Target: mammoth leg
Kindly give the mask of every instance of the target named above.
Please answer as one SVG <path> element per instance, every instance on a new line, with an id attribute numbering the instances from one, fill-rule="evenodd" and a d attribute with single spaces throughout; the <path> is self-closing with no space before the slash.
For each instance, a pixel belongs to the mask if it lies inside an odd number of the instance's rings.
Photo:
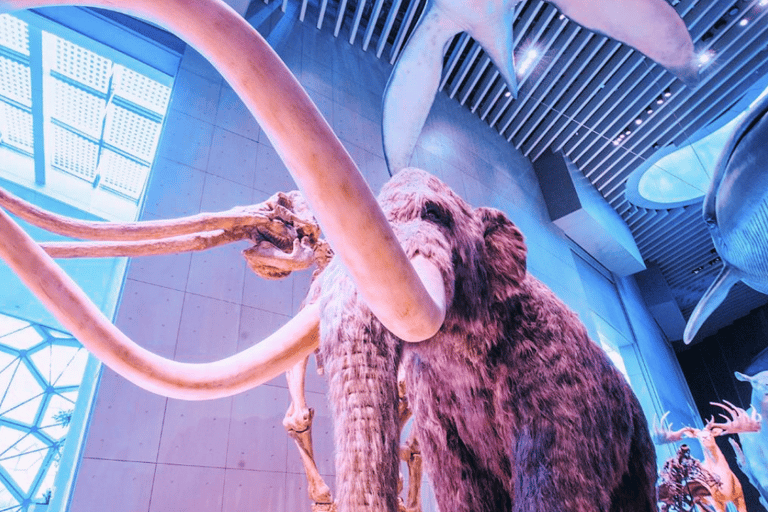
<path id="1" fill-rule="evenodd" d="M 459 436 L 455 425 L 444 418 L 438 421 L 437 417 L 426 419 L 414 425 L 421 451 L 423 463 L 432 482 L 435 496 L 440 511 L 463 512 L 510 512 L 512 508 L 511 496 L 502 482 L 488 471 L 483 469 L 481 461 L 464 443 Z M 421 420 L 421 416 L 417 412 L 416 416 Z M 420 425 L 430 425 L 425 429 Z"/>
<path id="2" fill-rule="evenodd" d="M 326 299 L 321 299 L 321 352 L 328 381 L 329 399 L 335 424 L 334 429 L 336 452 L 336 499 L 339 512 L 391 512 L 397 510 L 397 494 L 399 466 L 399 429 L 397 371 L 401 353 L 401 342 L 383 329 L 357 295 L 354 284 L 334 260 L 319 279 Z"/>
<path id="3" fill-rule="evenodd" d="M 304 390 L 306 371 L 309 356 L 298 363 L 286 373 L 289 391 L 292 400 L 283 422 L 284 427 L 295 442 L 307 476 L 309 497 L 312 501 L 312 512 L 334 511 L 335 507 L 329 488 L 319 473 L 314 458 L 311 431 L 314 410 L 307 407 Z"/>

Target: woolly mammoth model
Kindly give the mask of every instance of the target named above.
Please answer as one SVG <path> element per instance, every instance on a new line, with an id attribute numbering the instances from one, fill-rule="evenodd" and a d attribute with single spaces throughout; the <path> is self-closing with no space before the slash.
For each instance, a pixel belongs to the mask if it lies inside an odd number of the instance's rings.
<path id="1" fill-rule="evenodd" d="M 526 271 L 526 249 L 521 232 L 502 212 L 487 208 L 474 209 L 436 178 L 420 170 L 406 169 L 394 176 L 381 192 L 380 203 L 408 257 L 425 259 L 438 269 L 446 290 L 447 311 L 444 324 L 434 336 L 418 344 L 404 344 L 376 320 L 341 263 L 334 260 L 314 284 L 321 315 L 321 346 L 336 424 L 337 464 L 337 494 L 340 510 L 395 510 L 398 436 L 396 370 L 402 357 L 406 378 L 406 388 L 425 465 L 441 510 L 502 511 L 506 510 L 537 511 L 655 510 L 655 456 L 643 413 L 627 383 L 598 346 L 591 341 L 576 316 L 543 285 Z"/>
<path id="2" fill-rule="evenodd" d="M 178 363 L 147 352 L 118 331 L 34 241 L 0 210 L 0 256 L 88 349 L 119 373 L 148 390 L 172 397 L 197 400 L 227 396 L 252 388 L 287 370 L 317 347 L 320 337 L 336 413 L 340 480 L 337 492 L 340 511 L 395 511 L 398 451 L 397 366 L 402 358 L 418 441 L 442 510 L 654 511 L 655 455 L 643 414 L 630 388 L 575 317 L 551 292 L 526 272 L 526 252 L 521 233 L 502 213 L 488 208 L 473 209 L 435 178 L 419 170 L 400 172 L 384 190 L 381 209 L 351 159 L 301 87 L 256 31 L 219 0 L 137 0 L 117 3 L 112 0 L 90 0 L 88 5 L 116 8 L 146 18 L 180 35 L 210 59 L 254 114 L 299 185 L 336 255 L 334 260 L 314 285 L 306 308 L 262 343 L 224 360 L 205 364 Z M 0 7 L 35 7 L 67 0 L 0 0 Z M 232 47 L 242 52 L 232 59 Z"/>

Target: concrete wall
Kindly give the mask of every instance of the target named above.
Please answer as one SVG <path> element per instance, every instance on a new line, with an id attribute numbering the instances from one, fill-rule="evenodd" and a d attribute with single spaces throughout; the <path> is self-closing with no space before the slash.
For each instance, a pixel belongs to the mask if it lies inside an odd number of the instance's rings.
<path id="1" fill-rule="evenodd" d="M 299 456 L 280 424 L 290 400 L 283 377 L 236 397 L 194 404 L 150 395 L 104 369 L 70 510 L 77 512 L 95 510 L 168 512 L 194 510 L 198 512 L 264 510 L 279 512 L 310 510 Z M 248 270 L 239 252 L 243 245 L 198 254 L 148 258 L 131 261 L 116 323 L 142 345 L 166 356 L 185 361 L 204 361 L 227 356 L 256 342 L 296 312 L 309 284 L 307 272 L 276 282 L 261 281 Z M 261 201 L 276 191 L 296 188 L 265 136 L 218 73 L 195 52 L 189 49 L 182 60 L 157 165 L 154 169 L 143 219 L 169 218 Z M 527 236 L 530 269 L 582 317 L 594 337 L 599 334 L 592 315 L 604 307 L 587 299 L 601 289 L 580 274 L 578 261 L 565 237 L 551 224 L 530 162 L 486 125 L 454 101 L 439 94 L 411 164 L 435 173 L 473 204 L 502 208 Z M 267 38 L 306 88 L 354 158 L 375 192 L 389 178 L 381 149 L 380 104 L 390 66 L 326 30 L 318 31 L 311 23 L 299 24 L 294 6 L 282 15 L 274 2 L 252 16 L 251 21 Z M 314 428 L 316 458 L 321 471 L 333 488 L 333 447 L 324 382 L 309 369 L 307 402 L 316 409 Z M 427 489 L 424 510 L 435 510 Z M 635 343 L 630 330 L 627 343 Z"/>

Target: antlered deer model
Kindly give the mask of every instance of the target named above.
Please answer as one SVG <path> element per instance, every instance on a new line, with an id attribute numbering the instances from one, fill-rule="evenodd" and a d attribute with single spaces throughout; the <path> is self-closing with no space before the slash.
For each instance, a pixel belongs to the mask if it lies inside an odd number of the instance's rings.
<path id="1" fill-rule="evenodd" d="M 711 404 L 721 407 L 729 413 L 731 418 L 720 415 L 728 421 L 724 423 L 715 423 L 714 417 L 710 419 L 703 429 L 687 426 L 675 431 L 671 431 L 671 424 L 667 427 L 661 426 L 669 412 L 665 413 L 660 422 L 654 425 L 653 433 L 656 444 L 676 442 L 688 438 L 698 440 L 704 452 L 705 460 L 700 464 L 701 468 L 714 478 L 699 481 L 708 488 L 710 496 L 708 504 L 718 512 L 727 512 L 727 504 L 732 503 L 739 512 L 747 512 L 742 487 L 738 479 L 731 470 L 725 457 L 715 441 L 716 436 L 759 431 L 759 424 L 754 416 L 726 401 L 727 405 L 716 403 Z"/>
<path id="2" fill-rule="evenodd" d="M 737 456 L 737 461 L 740 467 L 760 494 L 760 503 L 768 509 L 768 371 L 763 371 L 753 376 L 749 376 L 735 371 L 736 378 L 741 381 L 748 382 L 752 385 L 751 404 L 749 411 L 750 417 L 760 422 L 760 427 L 759 431 L 740 434 L 739 439 L 741 447 L 733 440 L 729 440 Z"/>

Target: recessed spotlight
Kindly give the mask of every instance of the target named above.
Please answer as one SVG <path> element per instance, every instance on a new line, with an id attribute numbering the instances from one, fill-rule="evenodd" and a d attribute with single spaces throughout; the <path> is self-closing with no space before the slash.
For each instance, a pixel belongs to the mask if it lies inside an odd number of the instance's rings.
<path id="1" fill-rule="evenodd" d="M 657 98 L 656 103 L 660 105 L 661 103 L 662 105 L 664 101 L 662 97 L 661 96 Z"/>
<path id="2" fill-rule="evenodd" d="M 559 20 L 561 20 L 565 19 L 565 15 L 564 14 L 560 14 L 559 16 Z"/>
<path id="3" fill-rule="evenodd" d="M 517 67 L 517 72 L 518 76 L 523 76 L 533 67 L 537 60 L 539 56 L 538 48 L 531 47 L 523 52 L 523 56 L 520 60 L 520 64 Z"/>
<path id="4" fill-rule="evenodd" d="M 625 133 L 623 134 L 627 136 L 631 134 L 631 130 L 628 129 L 624 132 Z"/>
<path id="5" fill-rule="evenodd" d="M 672 92 L 668 89 L 666 89 L 663 95 L 664 95 L 665 98 L 667 98 L 671 97 Z"/>
<path id="6" fill-rule="evenodd" d="M 635 124 L 638 125 L 642 124 L 642 119 L 638 118 L 635 120 Z"/>
<path id="7" fill-rule="evenodd" d="M 698 57 L 698 62 L 700 66 L 706 65 L 712 61 L 714 57 L 714 52 L 710 51 L 703 51 Z"/>
<path id="8" fill-rule="evenodd" d="M 648 114 L 649 115 L 653 113 L 653 109 L 649 107 L 648 109 L 647 107 L 646 114 Z"/>
<path id="9" fill-rule="evenodd" d="M 740 20 L 739 25 L 742 26 L 742 27 L 747 25 L 748 23 L 748 19 L 744 18 Z"/>
<path id="10" fill-rule="evenodd" d="M 511 96 L 511 92 L 510 91 L 506 91 L 504 94 L 504 97 L 509 97 Z"/>

